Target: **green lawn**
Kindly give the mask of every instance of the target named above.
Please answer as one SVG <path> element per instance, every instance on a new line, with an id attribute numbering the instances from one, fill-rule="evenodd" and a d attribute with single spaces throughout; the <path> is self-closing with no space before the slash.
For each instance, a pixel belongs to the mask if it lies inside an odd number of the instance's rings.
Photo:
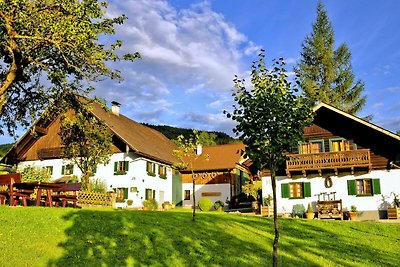
<path id="1" fill-rule="evenodd" d="M 271 219 L 214 212 L 206 213 L 197 212 L 197 222 L 192 223 L 190 211 L 178 209 L 166 212 L 116 210 L 19 207 L 0 206 L 0 266 L 146 266 L 271 266 L 271 246 L 273 235 L 273 227 Z M 400 224 L 391 224 L 367 222 L 337 221 L 309 221 L 301 219 L 280 219 L 281 238 L 279 251 L 280 259 L 280 266 L 400 266 Z"/>

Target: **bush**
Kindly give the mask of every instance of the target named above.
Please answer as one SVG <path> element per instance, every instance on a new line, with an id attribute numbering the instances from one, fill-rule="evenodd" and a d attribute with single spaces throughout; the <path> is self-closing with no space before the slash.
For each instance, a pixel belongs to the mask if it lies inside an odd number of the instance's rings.
<path id="1" fill-rule="evenodd" d="M 149 199 L 143 201 L 143 206 L 149 210 L 157 210 L 158 208 L 158 202 L 153 198 Z"/>
<path id="2" fill-rule="evenodd" d="M 224 204 L 221 200 L 217 200 L 214 204 L 214 209 L 218 211 L 222 211 L 224 206 Z"/>
<path id="3" fill-rule="evenodd" d="M 51 180 L 51 175 L 48 169 L 44 167 L 27 166 L 21 171 L 22 178 L 21 178 L 23 182 L 50 182 Z"/>
<path id="4" fill-rule="evenodd" d="M 162 203 L 162 208 L 166 210 L 168 210 L 172 208 L 172 204 L 168 201 L 166 201 Z"/>
<path id="5" fill-rule="evenodd" d="M 213 205 L 212 201 L 208 198 L 201 198 L 198 203 L 198 205 L 201 211 L 210 211 Z"/>

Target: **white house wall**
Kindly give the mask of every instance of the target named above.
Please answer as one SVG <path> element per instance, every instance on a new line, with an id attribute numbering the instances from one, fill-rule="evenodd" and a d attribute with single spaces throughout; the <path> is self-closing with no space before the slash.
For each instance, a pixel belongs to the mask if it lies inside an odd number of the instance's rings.
<path id="1" fill-rule="evenodd" d="M 277 209 L 278 213 L 291 212 L 294 204 L 303 204 L 306 209 L 309 202 L 312 204 L 314 211 L 316 211 L 316 202 L 318 198 L 317 194 L 324 192 L 330 193 L 335 192 L 336 199 L 342 199 L 343 208 L 347 208 L 348 211 L 351 205 L 355 205 L 360 212 L 364 211 L 368 212 L 369 211 L 386 210 L 388 206 L 393 202 L 393 197 L 392 192 L 399 194 L 400 192 L 400 170 L 392 170 L 388 171 L 384 170 L 380 170 L 357 176 L 350 175 L 339 177 L 335 176 L 331 176 L 332 182 L 332 188 L 325 188 L 324 182 L 324 178 L 320 177 L 310 178 L 300 178 L 292 179 L 285 176 L 281 176 L 277 177 L 277 186 L 276 190 L 277 198 Z M 380 179 L 381 194 L 377 194 L 372 196 L 358 196 L 348 195 L 347 180 L 362 179 L 364 178 Z M 311 188 L 311 197 L 307 197 L 303 199 L 297 199 L 281 198 L 281 183 L 289 183 L 291 182 L 310 182 Z M 263 197 L 272 196 L 271 177 L 262 177 L 262 185 Z"/>
<path id="2" fill-rule="evenodd" d="M 112 191 L 115 188 L 128 188 L 128 199 L 133 200 L 133 207 L 141 207 L 144 199 L 145 201 L 145 190 L 150 189 L 155 190 L 155 198 L 160 204 L 164 201 L 168 201 L 172 202 L 172 172 L 171 168 L 167 166 L 167 179 L 161 179 L 158 174 L 158 168 L 156 168 L 156 176 L 151 176 L 147 174 L 146 167 L 146 162 L 150 160 L 138 156 L 132 152 L 127 153 L 119 153 L 111 155 L 110 162 L 106 165 L 98 165 L 93 179 L 98 179 L 105 182 L 108 191 Z M 22 170 L 25 166 L 35 166 L 40 167 L 53 166 L 52 180 L 62 177 L 62 166 L 70 163 L 70 161 L 61 159 L 48 159 L 50 160 L 25 161 L 19 163 L 18 168 Z M 125 175 L 114 175 L 114 161 L 129 161 L 129 168 Z M 73 174 L 79 177 L 81 176 L 81 172 L 75 164 Z M 137 187 L 138 192 L 131 192 L 130 188 Z M 159 163 L 155 162 L 157 167 Z M 126 204 L 122 204 L 122 206 L 126 206 Z"/>
<path id="3" fill-rule="evenodd" d="M 228 183 L 226 184 L 203 184 L 195 185 L 196 203 L 196 207 L 198 204 L 199 198 L 206 197 L 208 198 L 214 203 L 219 200 L 221 200 L 224 204 L 227 199 L 229 200 L 230 198 L 230 184 Z M 186 191 L 184 190 L 190 190 L 191 194 L 190 196 L 190 200 L 183 200 L 183 206 L 186 207 L 191 207 L 193 204 L 193 184 L 191 183 L 183 183 L 182 186 L 182 194 L 183 198 L 185 196 L 184 192 Z M 202 196 L 202 193 L 208 193 L 211 192 L 216 192 L 221 194 L 218 196 Z"/>

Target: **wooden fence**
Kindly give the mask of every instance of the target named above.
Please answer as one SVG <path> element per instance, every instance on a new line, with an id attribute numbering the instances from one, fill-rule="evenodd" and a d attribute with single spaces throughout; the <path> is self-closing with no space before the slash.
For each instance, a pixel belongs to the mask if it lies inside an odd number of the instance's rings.
<path id="1" fill-rule="evenodd" d="M 84 191 L 79 191 L 78 194 L 78 204 L 94 205 L 109 206 L 113 206 L 113 205 L 115 201 L 115 194 L 113 193 L 99 193 Z"/>

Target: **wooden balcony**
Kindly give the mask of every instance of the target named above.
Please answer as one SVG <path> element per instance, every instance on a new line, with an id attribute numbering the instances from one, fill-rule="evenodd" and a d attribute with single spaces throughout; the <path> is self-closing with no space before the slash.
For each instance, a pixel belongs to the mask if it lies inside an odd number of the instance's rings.
<path id="1" fill-rule="evenodd" d="M 355 150 L 335 152 L 327 152 L 308 154 L 288 154 L 287 156 L 288 158 L 286 162 L 286 172 L 289 178 L 294 172 L 301 172 L 305 178 L 308 171 L 317 171 L 321 177 L 323 171 L 332 170 L 337 176 L 339 169 L 346 169 L 350 170 L 353 175 L 354 173 L 354 168 L 364 167 L 370 170 L 371 166 L 370 149 L 361 149 L 359 150 Z"/>
<path id="2" fill-rule="evenodd" d="M 44 159 L 48 159 L 61 158 L 62 156 L 63 149 L 60 147 L 58 148 L 51 148 L 39 149 L 37 152 L 38 158 L 42 160 Z"/>

